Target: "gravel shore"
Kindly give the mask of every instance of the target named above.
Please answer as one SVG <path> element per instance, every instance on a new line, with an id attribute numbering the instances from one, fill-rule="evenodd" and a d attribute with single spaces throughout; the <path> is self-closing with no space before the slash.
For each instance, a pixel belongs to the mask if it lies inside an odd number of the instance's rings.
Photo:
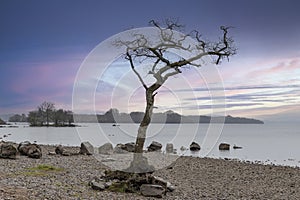
<path id="1" fill-rule="evenodd" d="M 236 161 L 206 158 L 184 157 L 180 157 L 171 168 L 166 168 L 156 171 L 154 174 L 172 183 L 176 187 L 175 191 L 167 193 L 162 199 L 296 199 L 300 199 L 300 169 L 290 167 L 255 164 Z M 137 194 L 116 193 L 105 191 L 102 192 L 93 190 L 88 186 L 88 182 L 95 177 L 99 177 L 107 167 L 93 156 L 79 155 L 70 156 L 50 155 L 46 155 L 50 151 L 54 152 L 55 146 L 42 146 L 43 156 L 41 159 L 33 159 L 23 156 L 18 156 L 16 160 L 0 159 L 0 199 L 44 199 L 90 199 L 154 199 L 143 197 Z M 36 168 L 40 165 L 54 166 L 54 170 L 45 170 Z M 74 147 L 65 147 L 69 151 L 78 152 L 80 148 Z"/>

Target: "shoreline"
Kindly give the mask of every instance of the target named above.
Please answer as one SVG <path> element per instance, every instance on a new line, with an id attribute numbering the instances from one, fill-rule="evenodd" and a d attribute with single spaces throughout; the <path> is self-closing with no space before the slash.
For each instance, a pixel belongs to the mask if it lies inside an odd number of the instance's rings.
<path id="1" fill-rule="evenodd" d="M 296 167 L 269 165 L 265 165 L 257 163 L 250 163 L 233 160 L 210 158 L 203 158 L 187 156 L 182 156 L 177 159 L 171 167 L 165 167 L 154 172 L 154 175 L 161 177 L 175 185 L 176 190 L 167 194 L 162 199 L 300 199 L 300 168 Z M 17 199 L 150 199 L 137 194 L 115 193 L 107 191 L 97 191 L 93 190 L 88 186 L 88 182 L 95 177 L 99 177 L 107 167 L 93 156 L 81 155 L 68 156 L 52 155 L 46 154 L 55 149 L 55 145 L 41 145 L 43 155 L 41 159 L 34 159 L 23 156 L 17 156 L 17 160 L 0 159 L 0 199 L 4 198 Z M 40 165 L 48 165 L 61 170 L 53 171 L 49 171 L 33 170 Z M 66 146 L 67 151 L 78 152 L 80 147 L 70 147 Z"/>

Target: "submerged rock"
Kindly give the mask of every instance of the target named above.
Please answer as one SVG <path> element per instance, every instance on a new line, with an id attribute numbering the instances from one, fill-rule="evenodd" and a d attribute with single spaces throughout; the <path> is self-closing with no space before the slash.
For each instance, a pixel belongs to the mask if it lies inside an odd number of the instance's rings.
<path id="1" fill-rule="evenodd" d="M 173 144 L 169 143 L 166 145 L 166 153 L 174 153 L 174 149 Z"/>
<path id="2" fill-rule="evenodd" d="M 148 148 L 149 153 L 150 152 L 157 151 L 161 151 L 162 145 L 161 143 L 154 141 L 153 141 Z"/>
<path id="3" fill-rule="evenodd" d="M 234 144 L 233 149 L 242 149 L 242 147 L 241 146 L 237 146 L 235 145 Z"/>
<path id="4" fill-rule="evenodd" d="M 219 146 L 219 150 L 230 150 L 230 144 L 225 143 L 221 143 Z"/>
<path id="5" fill-rule="evenodd" d="M 199 151 L 201 148 L 199 144 L 195 142 L 192 142 L 190 146 L 190 150 L 193 151 Z"/>

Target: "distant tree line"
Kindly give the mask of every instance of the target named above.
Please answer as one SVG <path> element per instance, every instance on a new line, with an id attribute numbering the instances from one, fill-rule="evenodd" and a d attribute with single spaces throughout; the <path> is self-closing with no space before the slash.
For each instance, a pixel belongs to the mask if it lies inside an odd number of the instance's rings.
<path id="1" fill-rule="evenodd" d="M 8 119 L 11 122 L 29 122 L 31 127 L 32 126 L 57 126 L 55 127 L 64 126 L 74 126 L 73 123 L 74 121 L 73 116 L 73 112 L 68 110 L 58 109 L 55 108 L 55 104 L 51 102 L 47 102 L 45 101 L 36 108 L 38 109 L 29 112 L 28 116 L 27 118 L 25 114 L 20 115 L 18 114 L 14 115 Z"/>

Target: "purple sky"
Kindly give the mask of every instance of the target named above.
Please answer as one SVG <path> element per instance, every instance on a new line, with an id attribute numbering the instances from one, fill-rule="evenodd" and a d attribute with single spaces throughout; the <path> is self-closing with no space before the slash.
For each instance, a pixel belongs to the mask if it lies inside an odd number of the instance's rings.
<path id="1" fill-rule="evenodd" d="M 219 69 L 224 82 L 227 106 L 226 114 L 266 118 L 277 116 L 294 118 L 300 110 L 300 26 L 299 1 L 284 0 L 246 1 L 233 0 L 225 1 L 140 1 L 92 1 L 64 0 L 42 1 L 33 1 L 1 0 L 0 5 L 0 90 L 1 94 L 0 103 L 0 114 L 11 113 L 27 113 L 45 100 L 54 102 L 56 106 L 71 109 L 73 84 L 78 69 L 85 58 L 92 49 L 102 41 L 113 35 L 133 27 L 146 27 L 150 18 L 159 20 L 170 17 L 177 18 L 185 25 L 186 30 L 198 29 L 208 39 L 214 40 L 220 33 L 218 27 L 222 25 L 230 25 L 235 27 L 231 33 L 235 39 L 239 53 L 228 62 L 224 62 Z M 197 78 L 193 79 L 192 75 L 188 75 L 193 81 L 192 86 L 196 96 L 192 97 L 186 94 L 188 89 L 181 88 L 178 92 L 185 99 L 179 110 L 173 96 L 163 91 L 157 102 L 163 109 L 172 109 L 179 112 L 183 110 L 189 114 L 193 114 L 195 110 L 202 109 L 204 114 L 209 113 L 210 100 L 203 88 L 203 82 Z M 105 91 L 100 91 L 97 109 L 102 112 L 110 108 L 110 103 L 101 98 L 106 95 Z M 140 97 L 132 98 L 130 110 L 143 110 L 143 102 Z M 113 81 L 117 81 L 118 76 L 106 75 Z M 174 85 L 181 84 L 177 81 Z M 119 106 L 117 101 L 114 105 Z"/>

